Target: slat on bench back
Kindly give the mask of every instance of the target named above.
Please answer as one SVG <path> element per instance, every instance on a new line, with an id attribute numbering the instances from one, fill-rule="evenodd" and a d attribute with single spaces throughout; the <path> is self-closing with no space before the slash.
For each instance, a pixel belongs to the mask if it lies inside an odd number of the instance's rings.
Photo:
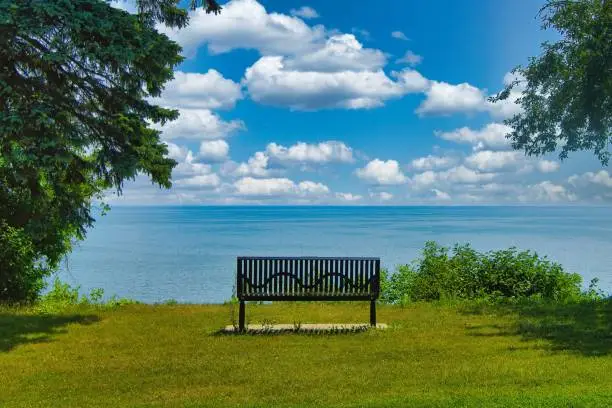
<path id="1" fill-rule="evenodd" d="M 315 297 L 319 296 L 358 297 L 368 296 L 376 298 L 379 292 L 380 262 L 379 258 L 343 258 L 321 257 L 237 257 L 237 296 L 242 299 L 250 298 L 279 297 Z"/>

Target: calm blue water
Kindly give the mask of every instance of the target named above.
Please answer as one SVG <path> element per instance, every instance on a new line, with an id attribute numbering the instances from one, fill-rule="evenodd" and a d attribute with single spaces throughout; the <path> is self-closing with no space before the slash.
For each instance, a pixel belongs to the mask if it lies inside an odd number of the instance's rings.
<path id="1" fill-rule="evenodd" d="M 564 265 L 568 270 L 582 274 L 587 282 L 594 277 L 600 277 L 600 286 L 607 292 L 612 292 L 612 208 L 595 207 L 122 207 L 116 206 L 105 217 L 99 217 L 95 227 L 69 258 L 60 274 L 61 278 L 72 284 L 81 285 L 84 290 L 100 287 L 109 295 L 115 294 L 147 302 L 154 302 L 172 298 L 182 302 L 219 303 L 231 297 L 235 267 L 235 256 L 243 255 L 379 256 L 388 268 L 416 258 L 425 241 L 435 240 L 443 244 L 470 243 L 478 250 L 500 249 L 515 246 L 522 249 L 533 249 Z"/>

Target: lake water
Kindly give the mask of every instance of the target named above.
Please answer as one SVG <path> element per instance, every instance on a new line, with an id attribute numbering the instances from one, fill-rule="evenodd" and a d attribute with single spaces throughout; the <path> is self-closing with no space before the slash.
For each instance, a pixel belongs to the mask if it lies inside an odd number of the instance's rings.
<path id="1" fill-rule="evenodd" d="M 79 244 L 59 273 L 62 279 L 85 290 L 100 287 L 107 293 L 151 303 L 173 298 L 180 302 L 221 303 L 232 295 L 236 255 L 319 256 L 379 256 L 384 265 L 391 268 L 417 258 L 425 240 L 435 240 L 443 244 L 470 243 L 478 250 L 500 249 L 515 246 L 521 249 L 531 249 L 561 263 L 567 270 L 580 273 L 587 283 L 592 277 L 599 277 L 601 287 L 608 293 L 612 292 L 612 208 L 599 207 L 261 207 L 127 207 L 115 206 L 107 216 L 100 217 L 85 241 Z"/>

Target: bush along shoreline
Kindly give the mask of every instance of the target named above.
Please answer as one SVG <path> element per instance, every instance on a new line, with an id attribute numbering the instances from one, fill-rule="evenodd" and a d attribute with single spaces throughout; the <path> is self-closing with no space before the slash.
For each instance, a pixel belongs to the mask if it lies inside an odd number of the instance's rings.
<path id="1" fill-rule="evenodd" d="M 508 249 L 485 252 L 479 252 L 471 248 L 469 244 L 456 244 L 451 248 L 443 246 L 433 241 L 427 241 L 420 258 L 410 264 L 398 266 L 393 273 L 383 269 L 381 279 L 381 302 L 391 304 L 403 304 L 419 301 L 459 300 L 502 301 L 524 300 L 528 299 L 561 302 L 569 302 L 604 299 L 606 295 L 597 287 L 598 279 L 592 279 L 587 290 L 582 287 L 583 279 L 579 274 L 566 272 L 560 264 L 529 250 L 521 251 L 513 247 Z"/>

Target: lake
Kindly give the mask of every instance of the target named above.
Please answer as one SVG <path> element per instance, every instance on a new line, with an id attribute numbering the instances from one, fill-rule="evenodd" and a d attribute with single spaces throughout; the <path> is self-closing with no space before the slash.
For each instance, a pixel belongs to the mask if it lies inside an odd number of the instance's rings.
<path id="1" fill-rule="evenodd" d="M 107 296 L 115 295 L 153 303 L 173 298 L 179 302 L 220 303 L 231 298 L 235 273 L 235 257 L 241 255 L 316 256 L 379 256 L 386 267 L 407 263 L 418 257 L 425 241 L 434 240 L 446 245 L 469 243 L 478 250 L 503 249 L 511 246 L 534 250 L 562 264 L 568 271 L 581 273 L 587 285 L 592 277 L 600 277 L 600 288 L 612 293 L 612 208 L 567 206 L 549 207 L 496 207 L 482 206 L 460 207 L 353 207 L 201 206 L 149 206 L 145 207 L 115 206 L 106 216 L 99 216 L 95 226 L 67 259 L 59 273 L 60 278 L 87 291 L 93 288 L 103 288 Z"/>

